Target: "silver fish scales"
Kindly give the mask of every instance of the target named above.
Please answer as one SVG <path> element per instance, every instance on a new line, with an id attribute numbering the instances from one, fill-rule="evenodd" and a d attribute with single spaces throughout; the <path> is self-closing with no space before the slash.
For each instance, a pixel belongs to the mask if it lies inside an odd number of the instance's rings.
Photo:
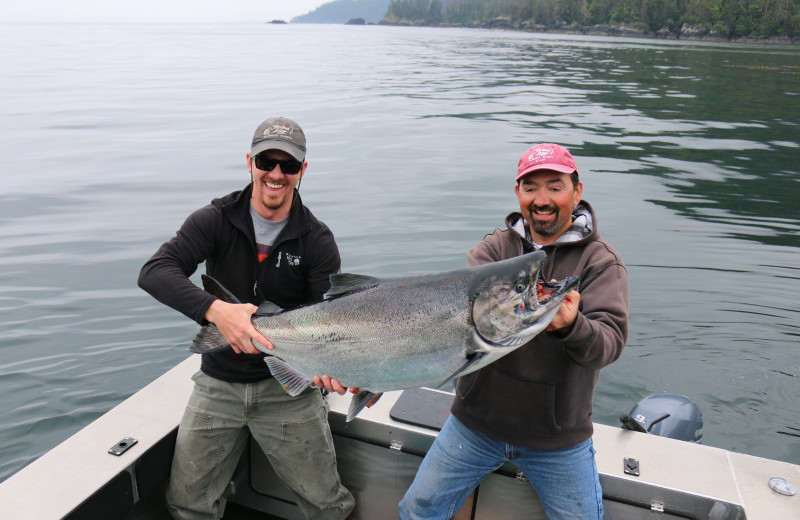
<path id="1" fill-rule="evenodd" d="M 541 269 L 546 253 L 539 251 L 495 263 L 431 274 L 394 278 L 381 278 L 347 273 L 331 275 L 332 286 L 322 302 L 286 311 L 268 302 L 263 303 L 252 319 L 254 327 L 274 344 L 273 351 L 256 344 L 267 356 L 265 360 L 271 373 L 291 395 L 297 395 L 310 385 L 314 375 L 326 374 L 348 387 L 358 387 L 361 391 L 353 397 L 347 420 L 351 420 L 375 394 L 385 391 L 426 386 L 437 387 L 456 377 L 479 369 L 528 342 L 546 327 L 569 292 L 577 286 L 579 280 L 573 276 L 552 284 L 541 279 Z M 213 352 L 229 346 L 214 324 L 201 328 L 190 349 L 198 353 Z M 203 276 L 205 289 L 226 302 L 239 303 L 232 295 L 211 278 Z"/>

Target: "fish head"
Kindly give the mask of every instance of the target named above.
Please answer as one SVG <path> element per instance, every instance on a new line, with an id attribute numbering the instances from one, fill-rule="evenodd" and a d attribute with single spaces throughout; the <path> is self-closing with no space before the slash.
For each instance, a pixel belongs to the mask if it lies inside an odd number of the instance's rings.
<path id="1" fill-rule="evenodd" d="M 546 328 L 569 293 L 578 286 L 579 278 L 572 276 L 559 281 L 551 282 L 542 279 L 542 269 L 546 255 L 542 250 L 492 264 L 492 268 L 485 270 L 485 276 L 476 277 L 474 288 L 471 314 L 475 329 L 482 339 L 495 346 L 517 347 L 526 343 Z"/>

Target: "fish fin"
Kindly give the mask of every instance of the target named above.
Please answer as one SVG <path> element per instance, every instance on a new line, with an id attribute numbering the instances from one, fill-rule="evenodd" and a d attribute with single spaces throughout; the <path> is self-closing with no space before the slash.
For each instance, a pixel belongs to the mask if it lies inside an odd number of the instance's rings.
<path id="1" fill-rule="evenodd" d="M 350 422 L 362 409 L 370 403 L 375 395 L 374 393 L 367 390 L 362 390 L 353 395 L 348 411 L 346 422 Z"/>
<path id="2" fill-rule="evenodd" d="M 455 388 L 456 382 L 455 377 L 450 379 L 446 380 L 441 383 L 437 386 L 431 386 L 430 388 L 447 392 L 453 392 Z"/>
<path id="3" fill-rule="evenodd" d="M 202 327 L 193 340 L 189 350 L 194 353 L 203 354 L 216 352 L 224 349 L 230 346 L 228 342 L 219 330 L 214 324 L 209 324 Z"/>
<path id="4" fill-rule="evenodd" d="M 242 302 L 213 277 L 203 274 L 201 278 L 204 290 L 219 299 L 227 303 L 233 303 L 237 304 Z"/>
<path id="5" fill-rule="evenodd" d="M 311 385 L 313 382 L 292 368 L 288 363 L 281 359 L 273 356 L 268 356 L 264 359 L 271 373 L 287 393 L 293 397 L 298 395 Z"/>
<path id="6" fill-rule="evenodd" d="M 260 316 L 269 316 L 276 315 L 281 313 L 285 310 L 277 305 L 269 301 L 263 301 L 258 307 L 256 314 Z"/>
<path id="7" fill-rule="evenodd" d="M 357 292 L 376 286 L 381 282 L 380 278 L 365 275 L 346 273 L 338 273 L 330 275 L 331 287 L 324 295 L 324 299 L 330 299 L 352 293 Z"/>
<path id="8" fill-rule="evenodd" d="M 466 369 L 486 355 L 486 352 L 474 352 L 466 356 L 466 362 L 462 366 L 446 379 L 441 382 L 436 388 L 440 388 L 452 380 L 455 379 L 465 372 Z"/>

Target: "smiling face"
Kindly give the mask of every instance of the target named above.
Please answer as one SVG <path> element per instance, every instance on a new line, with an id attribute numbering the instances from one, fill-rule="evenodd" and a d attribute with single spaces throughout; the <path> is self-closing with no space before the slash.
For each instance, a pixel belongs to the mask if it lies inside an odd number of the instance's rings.
<path id="1" fill-rule="evenodd" d="M 570 175 L 550 170 L 540 170 L 530 173 L 521 179 L 515 188 L 519 200 L 521 212 L 529 226 L 533 241 L 540 245 L 546 245 L 554 243 L 558 237 L 568 229 L 572 222 L 572 212 L 581 199 L 582 189 L 582 184 L 579 180 L 575 186 Z"/>
<path id="2" fill-rule="evenodd" d="M 307 167 L 307 162 L 303 163 L 299 173 L 295 174 L 284 174 L 279 164 L 271 171 L 260 170 L 256 165 L 253 158 L 248 152 L 247 157 L 248 171 L 252 174 L 253 186 L 251 200 L 251 204 L 258 214 L 269 221 L 280 221 L 288 216 L 293 198 L 294 189 L 299 183 Z M 274 149 L 265 151 L 260 154 L 278 160 L 296 160 L 286 152 Z"/>

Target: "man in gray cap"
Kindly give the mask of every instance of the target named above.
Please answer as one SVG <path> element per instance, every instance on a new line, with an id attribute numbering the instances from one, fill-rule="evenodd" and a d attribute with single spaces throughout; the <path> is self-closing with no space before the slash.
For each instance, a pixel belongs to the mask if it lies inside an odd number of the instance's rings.
<path id="1" fill-rule="evenodd" d="M 317 388 L 291 398 L 271 375 L 254 341 L 272 349 L 272 344 L 252 326 L 250 319 L 261 302 L 268 300 L 287 310 L 321 300 L 330 286 L 329 275 L 340 271 L 340 255 L 331 231 L 303 205 L 297 188 L 307 168 L 305 135 L 299 124 L 282 116 L 265 120 L 256 130 L 246 159 L 252 182 L 245 188 L 217 199 L 190 215 L 176 234 L 145 263 L 139 275 L 139 286 L 163 303 L 179 311 L 200 324 L 215 323 L 233 348 L 202 355 L 201 369 L 193 378 L 195 385 L 178 432 L 167 497 L 170 512 L 175 519 L 217 519 L 223 516 L 226 500 L 222 497 L 251 433 L 278 474 L 296 496 L 296 502 L 307 519 L 342 520 L 354 507 L 354 498 L 340 482 L 327 417 L 327 406 Z M 226 303 L 199 288 L 189 278 L 204 261 L 207 274 L 217 280 L 243 303 Z"/>

